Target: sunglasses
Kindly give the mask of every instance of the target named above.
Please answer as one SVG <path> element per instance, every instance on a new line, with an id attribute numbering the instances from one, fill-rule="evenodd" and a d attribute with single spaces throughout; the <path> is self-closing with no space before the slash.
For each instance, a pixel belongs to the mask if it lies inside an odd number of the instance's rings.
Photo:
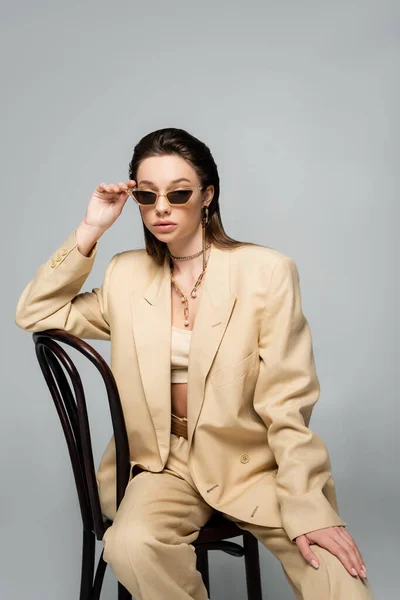
<path id="1" fill-rule="evenodd" d="M 196 191 L 200 190 L 204 186 L 200 186 L 196 188 L 177 189 L 165 194 L 159 194 L 153 191 L 134 188 L 127 193 L 132 196 L 134 200 L 138 205 L 145 206 L 156 205 L 159 196 L 163 196 L 167 198 L 168 203 L 171 205 L 184 205 L 188 203 L 194 195 Z"/>

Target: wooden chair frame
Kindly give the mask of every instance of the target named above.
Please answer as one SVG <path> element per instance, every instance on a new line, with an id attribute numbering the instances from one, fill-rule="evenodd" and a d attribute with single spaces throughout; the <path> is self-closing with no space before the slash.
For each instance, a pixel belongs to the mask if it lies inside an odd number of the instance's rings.
<path id="1" fill-rule="evenodd" d="M 36 355 L 59 416 L 67 444 L 78 496 L 83 526 L 83 538 L 80 591 L 79 600 L 99 600 L 107 564 L 103 559 L 103 550 L 95 570 L 95 543 L 102 540 L 105 531 L 113 522 L 102 515 L 98 491 L 87 408 L 82 380 L 72 359 L 58 342 L 62 342 L 80 352 L 96 367 L 103 379 L 107 394 L 116 448 L 116 507 L 120 506 L 130 475 L 129 444 L 118 389 L 113 375 L 108 365 L 98 352 L 83 340 L 60 329 L 50 329 L 45 331 L 33 333 Z M 208 550 L 220 550 L 236 557 L 244 556 L 245 561 L 247 594 L 248 600 L 262 600 L 258 540 L 249 532 L 245 531 L 216 511 L 201 530 L 194 544 L 197 558 L 197 568 L 201 574 L 210 598 L 210 585 Z M 132 596 L 122 584 L 118 581 L 118 600 L 131 600 Z M 238 536 L 243 536 L 243 546 L 225 540 Z"/>

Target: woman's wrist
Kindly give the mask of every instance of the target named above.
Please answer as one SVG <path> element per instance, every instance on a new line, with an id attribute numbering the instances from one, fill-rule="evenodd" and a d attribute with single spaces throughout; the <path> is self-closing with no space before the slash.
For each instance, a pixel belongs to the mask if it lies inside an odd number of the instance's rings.
<path id="1" fill-rule="evenodd" d="M 96 227 L 94 227 L 88 224 L 83 220 L 77 228 L 75 233 L 77 242 L 77 246 L 78 250 L 82 255 L 87 257 L 90 254 L 98 240 L 104 232 L 104 230 L 100 230 Z"/>

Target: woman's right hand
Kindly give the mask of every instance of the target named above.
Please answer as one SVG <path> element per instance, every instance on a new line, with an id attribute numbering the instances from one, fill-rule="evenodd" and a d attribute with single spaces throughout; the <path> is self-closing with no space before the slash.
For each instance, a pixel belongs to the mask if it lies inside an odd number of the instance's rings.
<path id="1" fill-rule="evenodd" d="M 120 182 L 117 184 L 109 184 L 101 183 L 94 191 L 90 199 L 84 220 L 84 223 L 100 233 L 104 233 L 116 220 L 120 215 L 128 197 L 128 191 L 135 187 L 136 183 L 133 179 L 126 182 Z"/>

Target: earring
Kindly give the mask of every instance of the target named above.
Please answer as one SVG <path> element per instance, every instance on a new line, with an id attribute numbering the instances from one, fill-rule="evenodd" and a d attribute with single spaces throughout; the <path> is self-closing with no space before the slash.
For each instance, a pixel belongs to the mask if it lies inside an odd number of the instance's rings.
<path id="1" fill-rule="evenodd" d="M 209 221 L 209 211 L 208 206 L 203 206 L 202 209 L 202 217 L 201 221 L 202 225 L 202 239 L 203 261 L 203 271 L 205 271 L 206 267 L 206 254 L 205 256 L 206 250 L 206 238 L 205 231 Z"/>
<path id="2" fill-rule="evenodd" d="M 202 207 L 202 224 L 205 228 L 207 226 L 209 219 L 209 209 L 207 205 L 206 205 Z"/>

